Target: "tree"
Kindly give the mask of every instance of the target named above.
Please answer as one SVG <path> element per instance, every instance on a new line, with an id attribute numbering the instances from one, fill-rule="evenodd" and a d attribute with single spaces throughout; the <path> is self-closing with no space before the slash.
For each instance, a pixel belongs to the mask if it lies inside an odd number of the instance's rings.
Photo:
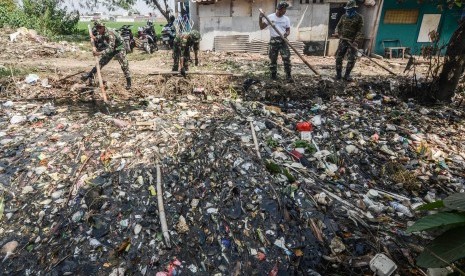
<path id="1" fill-rule="evenodd" d="M 14 10 L 16 8 L 16 4 L 14 0 L 0 0 L 0 7 L 4 8 L 10 11 Z"/>
<path id="2" fill-rule="evenodd" d="M 169 21 L 170 11 L 170 9 L 168 5 L 168 0 L 146 0 L 145 2 L 150 5 L 156 7 L 165 18 L 168 22 Z M 163 1 L 163 7 L 162 5 L 159 1 Z"/>
<path id="3" fill-rule="evenodd" d="M 436 82 L 437 89 L 434 92 L 434 96 L 437 100 L 450 102 L 453 97 L 459 81 L 464 69 L 465 61 L 465 20 L 461 20 L 458 27 L 450 39 L 448 45 L 445 56 L 442 70 Z"/>
<path id="4" fill-rule="evenodd" d="M 112 10 L 115 8 L 115 5 L 124 9 L 128 10 L 134 5 L 136 1 L 134 0 L 105 0 L 101 1 L 95 0 L 86 0 L 85 5 L 85 6 L 90 7 L 95 6 L 98 4 L 102 4 L 109 9 Z M 146 4 L 147 4 L 159 10 L 161 14 L 165 17 L 168 22 L 169 20 L 170 12 L 170 8 L 168 4 L 168 0 L 145 0 Z"/>

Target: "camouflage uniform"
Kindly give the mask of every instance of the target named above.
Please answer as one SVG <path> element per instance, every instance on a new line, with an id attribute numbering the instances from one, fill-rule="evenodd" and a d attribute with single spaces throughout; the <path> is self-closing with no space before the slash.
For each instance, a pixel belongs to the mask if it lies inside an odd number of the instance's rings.
<path id="1" fill-rule="evenodd" d="M 101 58 L 99 62 L 101 69 L 114 57 L 117 59 L 126 78 L 131 78 L 128 61 L 126 55 L 126 51 L 124 48 L 124 41 L 120 34 L 114 30 L 106 28 L 104 33 L 100 39 L 104 42 L 106 47 Z"/>
<path id="2" fill-rule="evenodd" d="M 336 68 L 337 76 L 340 77 L 342 69 L 343 58 L 347 52 L 348 54 L 348 60 L 346 68 L 345 77 L 348 78 L 355 64 L 357 50 L 349 45 L 363 38 L 362 30 L 363 28 L 363 19 L 361 15 L 355 12 L 355 14 L 351 17 L 347 16 L 347 14 L 342 15 L 341 19 L 340 19 L 336 28 L 338 34 L 340 39 L 336 55 Z"/>
<path id="3" fill-rule="evenodd" d="M 288 46 L 285 42 L 281 37 L 274 37 L 270 39 L 269 46 L 270 69 L 271 73 L 275 75 L 277 74 L 277 63 L 278 55 L 281 54 L 286 75 L 290 75 L 291 74 L 291 70 L 290 51 Z"/>
<path id="4" fill-rule="evenodd" d="M 182 67 L 186 72 L 188 69 L 188 63 L 190 60 L 190 48 L 192 47 L 194 51 L 195 59 L 195 65 L 198 66 L 198 59 L 199 43 L 201 39 L 200 32 L 194 30 L 189 33 L 183 33 L 175 37 L 173 45 L 173 64 L 172 71 L 178 71 L 179 67 L 179 62 L 181 55 L 183 58 L 183 63 Z"/>

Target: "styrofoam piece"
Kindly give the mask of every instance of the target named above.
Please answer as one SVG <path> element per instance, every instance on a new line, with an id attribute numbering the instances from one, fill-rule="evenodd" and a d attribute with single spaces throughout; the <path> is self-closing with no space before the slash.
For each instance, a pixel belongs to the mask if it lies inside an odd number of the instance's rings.
<path id="1" fill-rule="evenodd" d="M 308 131 L 303 131 L 299 132 L 301 133 L 301 140 L 304 140 L 311 141 L 312 137 L 312 132 Z"/>
<path id="2" fill-rule="evenodd" d="M 430 276 L 447 276 L 453 273 L 453 270 L 449 267 L 445 267 L 447 268 L 428 268 L 427 271 L 427 275 Z"/>
<path id="3" fill-rule="evenodd" d="M 370 269 L 374 272 L 375 272 L 377 276 L 388 276 L 392 275 L 397 268 L 397 265 L 390 259 L 385 255 L 381 253 L 380 254 L 376 254 L 372 260 L 371 258 L 370 265 Z"/>

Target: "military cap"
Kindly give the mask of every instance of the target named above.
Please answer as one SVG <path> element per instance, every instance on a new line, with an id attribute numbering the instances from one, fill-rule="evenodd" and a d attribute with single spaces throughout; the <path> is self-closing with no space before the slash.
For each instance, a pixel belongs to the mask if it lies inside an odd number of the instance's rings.
<path id="1" fill-rule="evenodd" d="M 277 9 L 280 10 L 284 8 L 290 7 L 289 6 L 289 4 L 287 2 L 283 1 L 279 2 L 277 5 Z"/>
<path id="2" fill-rule="evenodd" d="M 353 8 L 357 8 L 358 7 L 356 1 L 354 0 L 349 0 L 344 8 L 347 9 Z"/>
<path id="3" fill-rule="evenodd" d="M 194 41 L 200 41 L 201 39 L 201 34 L 196 30 L 192 30 L 190 33 L 191 36 Z"/>
<path id="4" fill-rule="evenodd" d="M 96 27 L 105 26 L 104 21 L 103 23 L 100 19 L 96 19 L 95 21 L 94 19 L 94 26 Z"/>

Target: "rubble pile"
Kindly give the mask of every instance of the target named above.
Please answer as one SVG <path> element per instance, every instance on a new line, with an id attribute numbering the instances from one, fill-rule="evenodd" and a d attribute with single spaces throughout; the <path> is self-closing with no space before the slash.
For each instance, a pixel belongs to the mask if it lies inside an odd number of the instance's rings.
<path id="1" fill-rule="evenodd" d="M 22 60 L 22 59 L 43 57 L 51 56 L 56 57 L 62 56 L 67 53 L 81 52 L 79 45 L 65 41 L 55 42 L 48 41 L 45 37 L 38 35 L 36 31 L 22 27 L 16 30 L 4 28 L 0 30 L 0 57 L 5 60 L 9 57 L 13 56 L 17 59 Z"/>

